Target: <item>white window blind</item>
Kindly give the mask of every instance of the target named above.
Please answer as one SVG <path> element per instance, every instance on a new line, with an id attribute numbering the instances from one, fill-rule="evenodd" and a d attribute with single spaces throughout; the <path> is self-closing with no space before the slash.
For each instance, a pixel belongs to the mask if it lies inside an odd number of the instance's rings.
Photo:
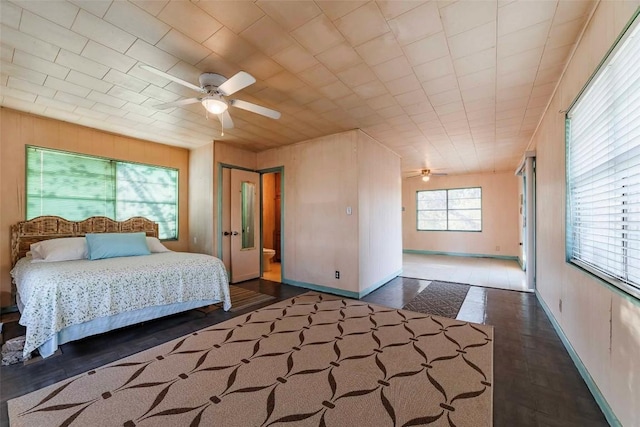
<path id="1" fill-rule="evenodd" d="M 640 38 L 637 21 L 620 40 L 567 113 L 567 192 L 568 198 L 567 221 L 567 249 L 569 261 L 587 269 L 635 296 L 640 296 Z"/>
<path id="2" fill-rule="evenodd" d="M 27 198 L 26 220 L 42 215 L 54 215 L 75 221 L 94 216 L 104 216 L 120 221 L 136 216 L 143 216 L 158 223 L 160 239 L 177 239 L 178 226 L 178 171 L 170 168 L 123 162 L 102 158 L 29 146 L 27 150 L 27 172 L 26 176 Z"/>
<path id="3" fill-rule="evenodd" d="M 417 230 L 422 231 L 482 231 L 482 192 L 480 187 L 468 188 L 441 190 L 425 190 L 417 192 Z"/>

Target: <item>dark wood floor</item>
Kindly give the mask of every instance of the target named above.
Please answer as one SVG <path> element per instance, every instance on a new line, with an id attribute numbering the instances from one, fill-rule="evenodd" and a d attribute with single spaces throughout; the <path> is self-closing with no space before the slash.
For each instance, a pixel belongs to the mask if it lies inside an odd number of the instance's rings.
<path id="1" fill-rule="evenodd" d="M 543 310 L 533 294 L 486 288 L 472 287 L 457 318 L 494 326 L 494 426 L 607 426 L 606 421 Z M 84 372 L 260 307 L 254 306 L 244 311 L 233 313 L 216 310 L 205 315 L 195 310 L 63 345 L 61 355 L 27 365 L 14 365 L 0 368 L 0 426 L 8 426 L 6 401 Z M 425 282 L 414 279 L 396 278 L 362 300 L 401 309 L 425 286 Z M 263 280 L 251 280 L 240 285 L 244 287 L 274 296 L 280 301 L 308 290 Z"/>

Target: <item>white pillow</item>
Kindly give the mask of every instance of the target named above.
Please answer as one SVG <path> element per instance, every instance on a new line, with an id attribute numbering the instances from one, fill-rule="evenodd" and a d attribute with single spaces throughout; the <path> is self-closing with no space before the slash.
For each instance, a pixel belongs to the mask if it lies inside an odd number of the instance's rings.
<path id="1" fill-rule="evenodd" d="M 150 237 L 146 236 L 147 241 L 147 245 L 151 253 L 155 253 L 170 252 L 170 250 L 163 245 L 159 240 L 158 238 L 154 237 Z"/>
<path id="2" fill-rule="evenodd" d="M 33 261 L 50 262 L 88 259 L 88 249 L 85 237 L 74 237 L 72 238 L 61 238 L 46 240 L 30 245 L 30 249 Z"/>

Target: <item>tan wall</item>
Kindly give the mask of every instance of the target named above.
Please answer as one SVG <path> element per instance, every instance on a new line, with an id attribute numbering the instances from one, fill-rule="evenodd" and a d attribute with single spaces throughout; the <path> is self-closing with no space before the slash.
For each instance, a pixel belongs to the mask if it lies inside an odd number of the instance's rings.
<path id="1" fill-rule="evenodd" d="M 640 2 L 634 1 L 600 2 L 535 136 L 537 184 L 537 290 L 622 425 L 627 426 L 640 426 L 640 304 L 639 300 L 624 296 L 593 277 L 565 262 L 565 156 L 564 117 L 559 111 L 566 110 L 595 69 L 635 11 Z M 562 300 L 562 312 L 559 306 Z"/>
<path id="2" fill-rule="evenodd" d="M 401 204 L 401 158 L 362 132 L 358 132 L 358 182 L 359 248 L 360 292 L 371 289 L 372 286 L 377 286 L 396 276 L 402 270 L 402 227 Z"/>
<path id="3" fill-rule="evenodd" d="M 215 217 L 214 206 L 214 177 L 213 173 L 214 155 L 214 143 L 190 150 L 189 161 L 189 248 L 190 252 L 214 255 L 216 251 L 213 238 Z"/>
<path id="4" fill-rule="evenodd" d="M 263 232 L 263 247 L 265 248 L 274 249 L 274 241 L 273 236 L 275 229 L 275 197 L 276 193 L 275 184 L 275 173 L 263 174 L 263 186 L 262 190 L 263 206 L 263 220 L 262 224 Z"/>
<path id="5" fill-rule="evenodd" d="M 167 247 L 176 250 L 188 250 L 188 180 L 189 154 L 188 150 L 126 137 L 4 108 L 0 108 L 0 115 L 0 249 L 0 306 L 7 306 L 15 303 L 11 300 L 10 257 L 10 242 L 9 229 L 10 225 L 25 219 L 25 144 L 64 150 L 116 159 L 177 168 L 179 172 L 179 241 L 167 242 Z"/>
<path id="6" fill-rule="evenodd" d="M 414 250 L 517 257 L 520 253 L 519 242 L 519 227 L 518 223 L 519 207 L 518 178 L 512 172 L 501 172 L 503 173 L 435 176 L 425 183 L 419 177 L 402 180 L 402 202 L 405 209 L 403 213 L 403 249 Z M 420 190 L 453 189 L 451 188 L 482 187 L 482 232 L 459 232 L 417 231 L 416 212 L 416 192 Z"/>

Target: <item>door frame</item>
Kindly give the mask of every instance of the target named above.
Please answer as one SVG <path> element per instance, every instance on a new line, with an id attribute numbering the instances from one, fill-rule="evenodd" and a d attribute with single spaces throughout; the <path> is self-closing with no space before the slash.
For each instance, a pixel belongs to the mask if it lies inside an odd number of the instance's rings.
<path id="1" fill-rule="evenodd" d="M 284 283 L 285 279 L 285 262 L 286 258 L 284 249 L 285 245 L 285 227 L 284 229 L 285 221 L 285 208 L 284 210 L 285 202 L 285 175 L 284 166 L 279 166 L 263 169 L 257 171 L 260 175 L 260 190 L 263 195 L 263 175 L 270 173 L 281 173 L 280 180 L 280 209 L 281 214 L 280 223 L 280 230 L 281 236 L 280 240 L 281 272 L 281 283 Z M 260 239 L 261 247 L 264 248 L 263 235 L 263 199 L 261 196 L 260 201 Z M 262 275 L 264 268 L 262 256 L 260 262 L 261 263 L 260 270 Z"/>
<path id="2" fill-rule="evenodd" d="M 218 258 L 222 259 L 223 253 L 223 232 L 222 228 L 223 216 L 223 169 L 235 169 L 258 173 L 256 170 L 240 166 L 220 162 L 218 165 L 217 194 L 217 207 L 216 211 L 217 217 L 216 223 L 217 251 Z M 232 278 L 231 276 L 232 271 L 227 271 L 230 283 Z M 262 208 L 260 204 L 260 215 L 262 215 Z M 262 229 L 262 225 L 260 221 L 260 229 Z M 262 264 L 262 257 L 261 255 L 260 261 Z M 262 244 L 262 237 L 259 242 Z M 262 255 L 262 250 L 259 252 Z"/>

